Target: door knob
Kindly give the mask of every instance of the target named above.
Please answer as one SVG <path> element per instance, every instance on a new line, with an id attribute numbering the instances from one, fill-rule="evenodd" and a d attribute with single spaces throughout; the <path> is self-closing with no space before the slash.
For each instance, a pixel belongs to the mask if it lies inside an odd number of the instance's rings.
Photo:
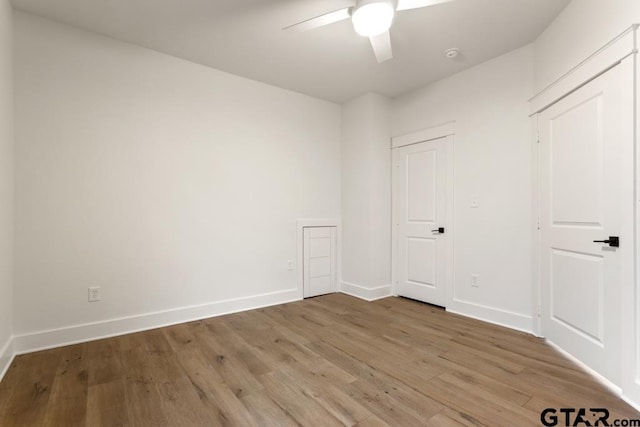
<path id="1" fill-rule="evenodd" d="M 619 247 L 619 237 L 617 236 L 610 236 L 608 239 L 604 240 L 594 240 L 593 242 L 599 243 L 603 243 L 607 244 L 611 247 Z"/>
<path id="2" fill-rule="evenodd" d="M 440 234 L 444 234 L 445 232 L 445 228 L 443 227 L 439 227 L 439 228 L 432 230 L 432 232 L 436 232 Z"/>

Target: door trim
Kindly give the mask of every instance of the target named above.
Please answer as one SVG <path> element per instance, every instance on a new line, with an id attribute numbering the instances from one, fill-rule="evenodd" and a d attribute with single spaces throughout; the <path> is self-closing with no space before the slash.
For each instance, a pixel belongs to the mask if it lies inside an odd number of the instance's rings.
<path id="1" fill-rule="evenodd" d="M 636 43 L 636 33 L 640 24 L 633 24 L 582 61 L 529 99 L 532 116 L 549 107 L 573 91 L 607 71 L 630 56 L 639 52 Z"/>
<path id="2" fill-rule="evenodd" d="M 309 227 L 336 227 L 336 244 L 337 248 L 336 255 L 337 259 L 336 270 L 336 292 L 339 292 L 342 275 L 341 265 L 342 259 L 341 251 L 342 235 L 341 219 L 337 218 L 330 218 L 326 219 L 296 219 L 296 263 L 293 268 L 296 274 L 296 282 L 299 300 L 304 299 L 304 272 L 303 268 L 304 264 L 304 228 Z"/>
<path id="3" fill-rule="evenodd" d="M 532 180 L 531 184 L 532 192 L 532 226 L 531 230 L 532 236 L 532 301 L 531 305 L 532 325 L 532 333 L 537 337 L 542 337 L 541 296 L 540 251 L 541 251 L 540 232 L 540 163 L 540 156 L 539 119 L 539 115 L 537 114 L 531 117 L 532 153 Z"/>
<path id="4" fill-rule="evenodd" d="M 445 227 L 447 231 L 445 235 L 447 264 L 445 275 L 445 307 L 450 306 L 454 295 L 453 289 L 454 279 L 454 210 L 454 144 L 455 136 L 454 132 L 454 121 L 445 124 L 423 129 L 413 133 L 392 138 L 392 225 L 392 246 L 391 250 L 392 256 L 392 295 L 398 296 L 397 288 L 398 280 L 398 229 L 399 225 L 398 216 L 398 198 L 399 178 L 398 149 L 405 146 L 444 138 L 447 149 L 447 155 L 446 166 L 447 170 L 446 195 L 447 200 L 446 207 L 446 222 Z"/>
<path id="5" fill-rule="evenodd" d="M 391 147 L 392 149 L 414 144 L 442 138 L 451 135 L 455 135 L 455 121 L 451 121 L 443 124 L 433 126 L 399 136 L 393 137 Z"/>

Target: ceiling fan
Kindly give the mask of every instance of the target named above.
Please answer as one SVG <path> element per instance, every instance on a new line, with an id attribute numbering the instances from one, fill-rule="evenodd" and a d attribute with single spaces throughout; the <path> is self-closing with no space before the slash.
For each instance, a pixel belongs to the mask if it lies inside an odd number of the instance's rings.
<path id="1" fill-rule="evenodd" d="M 381 63 L 392 58 L 392 51 L 389 30 L 391 26 L 396 12 L 405 10 L 421 8 L 454 0 L 357 0 L 354 6 L 327 13 L 301 22 L 284 28 L 282 30 L 303 31 L 327 25 L 351 18 L 355 31 L 360 35 L 369 38 L 378 62 Z"/>

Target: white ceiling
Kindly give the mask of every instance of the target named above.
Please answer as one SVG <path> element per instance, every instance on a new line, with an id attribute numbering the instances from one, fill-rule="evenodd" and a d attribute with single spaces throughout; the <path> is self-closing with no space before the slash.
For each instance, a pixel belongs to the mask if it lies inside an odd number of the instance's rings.
<path id="1" fill-rule="evenodd" d="M 306 32 L 296 33 L 281 31 L 283 27 L 324 13 L 353 5 L 354 0 L 13 0 L 14 6 L 18 9 L 169 54 L 231 73 L 340 103 L 370 91 L 394 97 L 509 51 L 533 41 L 570 0 L 462 0 L 398 13 L 391 31 L 394 59 L 381 64 L 377 63 L 368 40 L 355 33 L 349 20 Z M 442 51 L 452 47 L 459 47 L 463 54 L 453 62 L 445 58 Z"/>

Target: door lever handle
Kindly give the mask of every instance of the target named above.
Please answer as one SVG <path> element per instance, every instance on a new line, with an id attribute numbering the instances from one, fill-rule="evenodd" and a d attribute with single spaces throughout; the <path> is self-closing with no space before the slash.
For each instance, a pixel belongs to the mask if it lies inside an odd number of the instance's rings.
<path id="1" fill-rule="evenodd" d="M 592 242 L 599 243 L 603 243 L 607 244 L 611 247 L 619 247 L 619 237 L 617 236 L 610 236 L 608 239 L 604 240 L 595 240 Z"/>
<path id="2" fill-rule="evenodd" d="M 440 234 L 444 234 L 445 233 L 445 229 L 444 227 L 440 227 L 437 229 L 432 230 L 432 232 L 436 232 Z"/>

